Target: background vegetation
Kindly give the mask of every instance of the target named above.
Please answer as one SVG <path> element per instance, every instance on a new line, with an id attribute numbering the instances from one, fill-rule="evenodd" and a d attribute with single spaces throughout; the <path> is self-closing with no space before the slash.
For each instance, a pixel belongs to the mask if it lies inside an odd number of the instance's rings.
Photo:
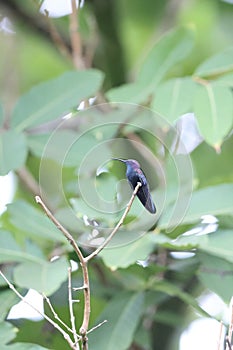
<path id="1" fill-rule="evenodd" d="M 46 217 L 34 200 L 34 196 L 40 193 L 53 213 L 70 231 L 81 245 L 84 255 L 92 250 L 118 221 L 129 196 L 126 186 L 120 182 L 116 190 L 116 185 L 124 176 L 124 167 L 108 160 L 114 156 L 138 159 L 147 174 L 158 210 L 156 218 L 142 211 L 140 204 L 135 201 L 124 226 L 111 244 L 111 249 L 104 250 L 89 266 L 92 297 L 91 327 L 106 319 L 108 323 L 91 333 L 89 339 L 89 349 L 139 349 L 174 350 L 179 348 L 179 336 L 193 318 L 212 317 L 198 305 L 198 297 L 209 290 L 219 295 L 228 306 L 233 288 L 233 234 L 233 205 L 232 130 L 233 108 L 232 90 L 233 84 L 233 46 L 232 31 L 233 5 L 219 0 L 175 1 L 128 1 L 86 1 L 83 8 L 78 11 L 79 36 L 74 36 L 72 16 L 49 19 L 39 13 L 37 2 L 8 0 L 0 3 L 1 25 L 0 87 L 1 95 L 0 120 L 0 174 L 4 175 L 14 171 L 16 191 L 12 202 L 1 216 L 0 227 L 0 255 L 1 269 L 24 295 L 29 288 L 46 293 L 60 317 L 69 324 L 67 297 L 67 267 L 70 259 L 77 260 L 68 242 Z M 66 349 L 70 348 L 59 333 L 44 320 L 36 322 L 22 319 L 10 322 L 5 320 L 10 308 L 18 299 L 1 278 L 0 283 L 0 340 L 2 349 Z M 83 302 L 81 293 L 76 293 L 80 303 L 74 306 L 78 328 L 82 321 Z M 73 285 L 78 287 L 83 283 L 79 268 L 72 275 Z M 204 223 L 202 215 L 213 215 L 218 221 L 213 224 Z M 173 252 L 192 252 L 189 257 L 181 259 Z M 4 30 L 5 16 L 14 25 Z M 119 102 L 114 109 L 102 102 Z M 83 100 L 85 109 L 77 111 L 77 107 Z M 65 114 L 73 112 L 70 119 L 61 119 Z M 90 97 L 95 97 L 94 106 L 90 108 Z M 120 202 L 115 199 L 118 191 L 122 193 Z M 61 256 L 57 261 L 49 262 L 53 256 Z M 116 215 L 110 213 L 119 207 Z"/>

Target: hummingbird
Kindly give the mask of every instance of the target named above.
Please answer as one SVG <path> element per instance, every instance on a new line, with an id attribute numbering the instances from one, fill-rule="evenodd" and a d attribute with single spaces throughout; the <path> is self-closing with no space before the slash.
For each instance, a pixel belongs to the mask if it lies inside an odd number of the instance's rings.
<path id="1" fill-rule="evenodd" d="M 138 181 L 139 182 L 141 183 L 141 187 L 139 187 L 137 194 L 136 194 L 139 199 L 143 205 L 150 213 L 155 214 L 156 212 L 156 208 L 150 193 L 149 185 L 147 181 L 146 177 L 142 170 L 140 165 L 136 160 L 132 159 L 111 158 L 114 160 L 117 160 L 122 162 L 126 164 L 126 176 L 129 183 L 132 189 L 134 190 L 137 185 Z"/>

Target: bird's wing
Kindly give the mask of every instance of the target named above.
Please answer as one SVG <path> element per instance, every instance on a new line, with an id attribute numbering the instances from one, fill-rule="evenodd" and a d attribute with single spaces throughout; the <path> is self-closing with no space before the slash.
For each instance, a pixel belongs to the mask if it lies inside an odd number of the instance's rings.
<path id="1" fill-rule="evenodd" d="M 142 184 L 137 193 L 138 198 L 139 198 L 142 203 L 146 208 L 149 212 L 154 213 L 156 212 L 156 208 L 154 204 L 153 200 L 151 196 L 148 183 L 144 174 L 140 172 L 139 177 L 140 181 Z"/>
<path id="2" fill-rule="evenodd" d="M 139 181 L 140 181 L 143 186 L 146 186 L 147 185 L 147 181 L 145 176 L 143 172 L 142 172 L 140 168 L 140 172 L 138 172 Z"/>
<path id="3" fill-rule="evenodd" d="M 156 208 L 152 198 L 150 192 L 148 185 L 146 184 L 139 188 L 137 195 L 139 199 L 145 207 L 149 212 L 154 213 L 156 212 Z"/>

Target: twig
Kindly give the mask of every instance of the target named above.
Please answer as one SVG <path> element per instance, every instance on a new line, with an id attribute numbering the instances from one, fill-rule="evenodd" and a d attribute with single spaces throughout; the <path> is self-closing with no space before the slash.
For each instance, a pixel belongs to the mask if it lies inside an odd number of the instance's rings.
<path id="1" fill-rule="evenodd" d="M 71 0 L 72 12 L 70 15 L 70 35 L 72 51 L 72 55 L 74 67 L 77 69 L 84 69 L 85 65 L 82 56 L 82 49 L 81 38 L 79 32 L 78 20 L 76 4 L 76 0 Z"/>
<path id="2" fill-rule="evenodd" d="M 71 60 L 72 58 L 69 49 L 66 45 L 58 31 L 56 27 L 49 16 L 49 13 L 46 9 L 45 11 L 46 19 L 47 21 L 50 35 L 55 45 L 62 55 L 67 58 Z"/>
<path id="3" fill-rule="evenodd" d="M 86 337 L 89 323 L 90 313 L 90 287 L 87 263 L 84 258 L 81 251 L 72 236 L 62 225 L 53 215 L 39 196 L 35 197 L 37 203 L 40 204 L 45 213 L 54 224 L 63 234 L 67 239 L 74 249 L 80 261 L 81 269 L 82 267 L 83 281 L 84 304 L 84 313 L 83 320 L 82 324 L 80 328 L 80 333 L 82 337 L 82 340 L 83 344 L 87 344 Z M 88 348 L 83 347 L 84 350 Z"/>
<path id="4" fill-rule="evenodd" d="M 228 350 L 232 350 L 231 342 L 230 341 L 228 336 L 226 336 L 226 342 Z"/>
<path id="5" fill-rule="evenodd" d="M 89 330 L 87 333 L 88 334 L 95 330 L 107 322 L 107 320 L 105 320 L 103 321 Z"/>
<path id="6" fill-rule="evenodd" d="M 73 290 L 76 291 L 82 290 L 86 288 L 85 286 L 80 286 L 82 287 L 74 287 Z"/>
<path id="7" fill-rule="evenodd" d="M 103 244 L 98 247 L 93 253 L 88 256 L 84 258 L 84 263 L 83 267 L 87 267 L 88 262 L 107 246 L 107 245 L 119 229 L 120 227 L 123 223 L 131 207 L 135 197 L 139 189 L 142 185 L 139 181 L 137 185 L 134 190 L 130 200 L 120 220 L 116 226 L 111 233 L 103 243 Z M 87 332 L 89 321 L 90 313 L 90 291 L 89 280 L 85 285 L 85 278 L 84 280 L 84 287 L 86 284 L 87 288 L 84 289 L 84 294 L 85 296 L 85 292 L 89 294 L 87 298 L 86 299 L 89 303 L 88 305 L 85 304 L 83 323 L 80 329 L 80 332 L 83 336 L 82 345 L 83 343 L 83 350 L 88 350 L 88 345 L 86 336 L 88 332 Z M 88 274 L 88 270 L 87 269 L 87 273 L 85 277 L 89 278 Z"/>
<path id="8" fill-rule="evenodd" d="M 67 239 L 69 242 L 73 247 L 81 263 L 85 262 L 84 261 L 84 258 L 81 251 L 72 236 L 53 215 L 49 209 L 47 207 L 40 197 L 41 196 L 35 196 L 35 199 L 38 204 L 40 204 L 46 214 L 49 218 L 54 224 L 63 234 Z"/>
<path id="9" fill-rule="evenodd" d="M 48 217 L 63 234 L 67 239 L 74 249 L 79 259 L 82 268 L 83 280 L 83 286 L 77 289 L 83 289 L 84 297 L 84 310 L 83 321 L 79 331 L 82 339 L 82 350 L 88 350 L 88 338 L 87 338 L 90 315 L 91 310 L 90 305 L 90 286 L 88 270 L 88 262 L 107 246 L 107 245 L 119 229 L 127 215 L 132 205 L 134 199 L 139 189 L 142 185 L 139 181 L 134 190 L 130 200 L 120 220 L 116 226 L 108 237 L 100 247 L 96 249 L 93 253 L 86 257 L 83 256 L 81 251 L 72 236 L 53 215 L 47 207 L 39 196 L 35 197 L 37 203 L 41 205 L 42 208 Z M 75 337 L 76 333 L 74 323 L 74 318 L 71 313 L 72 331 Z M 69 305 L 72 301 L 72 298 L 73 297 L 69 296 Z M 72 314 L 71 308 L 70 304 L 70 311 Z"/>
<path id="10" fill-rule="evenodd" d="M 230 314 L 229 327 L 227 337 L 226 335 L 226 340 L 227 348 L 228 350 L 232 350 L 231 341 L 232 341 L 233 325 L 233 298 L 231 298 L 230 305 L 229 304 Z"/>
<path id="11" fill-rule="evenodd" d="M 66 323 L 63 322 L 55 311 L 48 297 L 43 293 L 42 294 L 43 298 L 44 298 L 48 305 L 55 319 L 61 323 L 67 330 L 73 334 L 73 330 L 69 327 L 68 327 Z M 79 337 L 77 333 L 75 334 Z M 81 340 L 81 337 L 80 338 Z"/>
<path id="12" fill-rule="evenodd" d="M 209 84 L 208 80 L 201 78 L 197 76 L 195 76 L 194 75 L 193 80 L 201 85 L 205 86 L 209 85 Z"/>
<path id="13" fill-rule="evenodd" d="M 131 207 L 135 197 L 139 189 L 142 185 L 139 181 L 137 184 L 137 185 L 134 190 L 130 200 L 121 218 L 116 226 L 111 233 L 103 243 L 103 244 L 99 246 L 96 250 L 85 258 L 84 257 L 85 262 L 87 262 L 100 253 L 107 245 L 108 244 L 119 229 L 120 227 L 123 223 Z"/>
<path id="14" fill-rule="evenodd" d="M 217 350 L 220 350 L 222 335 L 223 327 L 223 323 L 221 320 L 220 324 L 220 328 L 218 340 L 217 346 Z"/>
<path id="15" fill-rule="evenodd" d="M 38 195 L 40 192 L 40 187 L 39 185 L 27 168 L 23 167 L 19 169 L 16 172 L 17 175 L 20 180 L 29 191 L 30 192 L 34 195 Z"/>
<path id="16" fill-rule="evenodd" d="M 69 267 L 68 270 L 68 296 L 69 304 L 70 318 L 72 330 L 74 337 L 75 344 L 78 344 L 78 340 L 79 340 L 76 332 L 75 321 L 75 319 L 73 309 L 72 291 L 71 278 L 71 267 Z"/>
<path id="17" fill-rule="evenodd" d="M 230 304 L 230 321 L 228 333 L 228 337 L 231 342 L 233 330 L 233 299 L 232 297 Z"/>
<path id="18" fill-rule="evenodd" d="M 34 310 L 38 313 L 57 329 L 63 336 L 64 338 L 68 343 L 72 350 L 77 350 L 77 346 L 73 343 L 70 337 L 60 326 L 44 313 L 39 310 L 35 307 L 29 302 L 17 291 L 13 285 L 2 272 L 0 269 L 0 274 L 5 281 L 8 285 L 11 290 L 26 304 L 28 305 Z"/>

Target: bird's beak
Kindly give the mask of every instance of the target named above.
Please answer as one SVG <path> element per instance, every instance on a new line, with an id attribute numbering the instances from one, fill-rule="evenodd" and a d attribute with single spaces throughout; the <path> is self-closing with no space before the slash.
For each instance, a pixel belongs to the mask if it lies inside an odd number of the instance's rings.
<path id="1" fill-rule="evenodd" d="M 124 159 L 118 158 L 110 158 L 113 160 L 117 160 L 125 163 L 126 161 Z"/>

